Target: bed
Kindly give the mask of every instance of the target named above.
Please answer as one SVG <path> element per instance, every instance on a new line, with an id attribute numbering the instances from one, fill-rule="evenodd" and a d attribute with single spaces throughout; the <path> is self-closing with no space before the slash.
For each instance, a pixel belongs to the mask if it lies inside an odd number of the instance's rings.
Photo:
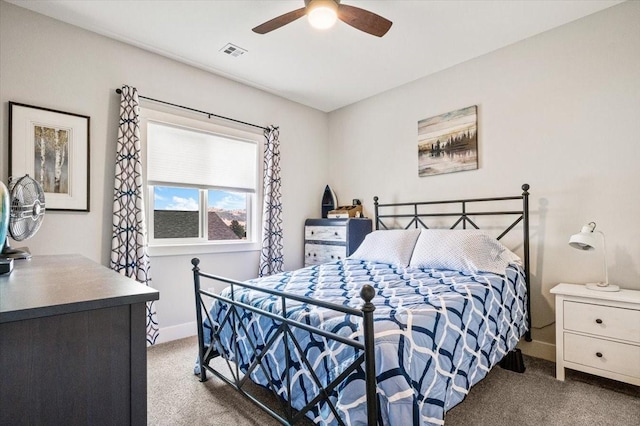
<path id="1" fill-rule="evenodd" d="M 202 381 L 207 380 L 207 370 L 228 383 L 283 424 L 294 424 L 306 417 L 319 424 L 345 425 L 442 425 L 447 411 L 463 400 L 471 387 L 483 378 L 493 366 L 508 361 L 522 372 L 522 359 L 515 347 L 522 337 L 529 341 L 529 252 L 528 185 L 524 184 L 522 195 L 490 198 L 384 204 L 374 197 L 375 229 L 355 252 L 345 260 L 312 266 L 242 283 L 200 271 L 199 259 L 192 259 L 198 321 L 199 350 L 196 371 Z M 521 258 L 502 244 L 503 236 L 520 231 L 515 246 L 523 252 Z M 229 285 L 220 295 L 204 289 L 203 280 L 216 280 Z M 251 392 L 256 384 L 269 390 L 280 405 L 276 406 Z M 496 217 L 508 218 L 504 227 L 491 222 L 487 230 L 479 230 L 479 221 Z M 435 229 L 446 223 L 446 229 Z"/>

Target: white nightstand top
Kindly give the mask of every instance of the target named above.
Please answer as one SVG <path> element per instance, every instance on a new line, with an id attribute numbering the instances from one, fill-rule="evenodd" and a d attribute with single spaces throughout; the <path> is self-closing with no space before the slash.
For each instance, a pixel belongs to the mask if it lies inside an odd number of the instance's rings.
<path id="1" fill-rule="evenodd" d="M 578 284 L 560 283 L 549 291 L 553 294 L 557 294 L 561 295 L 574 296 L 602 300 L 606 300 L 631 303 L 640 304 L 640 291 L 636 290 L 622 289 L 617 292 L 606 292 L 587 289 L 585 285 Z"/>

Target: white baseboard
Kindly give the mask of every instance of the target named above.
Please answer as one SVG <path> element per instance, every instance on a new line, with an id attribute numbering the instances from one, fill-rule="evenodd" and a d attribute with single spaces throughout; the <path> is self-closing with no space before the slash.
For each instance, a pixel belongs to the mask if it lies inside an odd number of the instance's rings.
<path id="1" fill-rule="evenodd" d="M 184 338 L 193 336 L 197 334 L 197 328 L 195 320 L 194 322 L 187 323 L 161 328 L 160 327 L 158 339 L 156 340 L 156 344 L 163 343 Z"/>
<path id="2" fill-rule="evenodd" d="M 534 357 L 543 359 L 554 362 L 556 361 L 556 349 L 555 345 L 545 342 L 534 340 L 530 342 L 524 341 L 526 340 L 521 340 L 517 346 L 521 350 L 523 354 Z"/>

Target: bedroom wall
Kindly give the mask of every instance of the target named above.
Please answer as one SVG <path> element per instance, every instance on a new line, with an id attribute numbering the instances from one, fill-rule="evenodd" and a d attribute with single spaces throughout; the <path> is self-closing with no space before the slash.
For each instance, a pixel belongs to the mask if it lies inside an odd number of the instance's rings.
<path id="1" fill-rule="evenodd" d="M 622 4 L 331 113 L 329 139 L 329 184 L 346 199 L 361 198 L 372 216 L 372 197 L 377 194 L 385 202 L 519 194 L 522 182 L 531 184 L 532 291 L 533 335 L 536 341 L 554 343 L 553 327 L 541 328 L 554 322 L 553 298 L 548 291 L 557 283 L 598 281 L 603 275 L 600 253 L 581 252 L 568 246 L 568 237 L 593 220 L 606 235 L 610 281 L 626 288 L 640 289 L 639 191 L 640 169 L 640 2 L 633 1 Z M 419 178 L 417 171 L 417 121 L 471 105 L 478 105 L 479 170 Z M 425 40 L 424 53 L 429 51 L 429 40 Z"/>
<path id="2" fill-rule="evenodd" d="M 302 266 L 303 223 L 305 218 L 317 216 L 322 192 L 326 184 L 328 124 L 326 114 L 276 96 L 75 27 L 0 1 L 0 127 L 1 143 L 0 179 L 6 182 L 8 175 L 8 100 L 90 116 L 91 160 L 90 213 L 48 212 L 37 235 L 26 242 L 34 255 L 79 253 L 108 266 L 111 240 L 111 219 L 116 141 L 119 112 L 119 96 L 113 91 L 123 84 L 135 85 L 141 94 L 261 125 L 280 125 L 282 177 L 285 269 L 294 269 Z M 160 336 L 164 338 L 196 331 L 188 326 L 195 322 L 190 255 L 152 258 L 152 285 L 161 292 L 157 307 L 161 328 L 170 328 Z M 239 279 L 251 278 L 257 274 L 259 252 L 243 252 L 200 256 L 204 269 Z"/>
<path id="3" fill-rule="evenodd" d="M 371 216 L 373 195 L 386 201 L 517 194 L 522 183 L 531 184 L 533 293 L 534 339 L 552 344 L 554 327 L 539 328 L 553 322 L 553 300 L 548 290 L 559 281 L 582 282 L 601 279 L 599 255 L 576 251 L 565 243 L 586 222 L 594 220 L 607 235 L 610 281 L 629 288 L 640 288 L 640 243 L 637 239 L 640 199 L 636 186 L 640 179 L 638 135 L 640 131 L 640 2 L 628 2 L 326 115 L 318 111 L 0 1 L 0 179 L 6 181 L 8 170 L 8 100 L 84 114 L 91 116 L 91 213 L 49 212 L 38 235 L 26 242 L 34 254 L 80 253 L 105 265 L 109 262 L 113 168 L 119 99 L 113 90 L 124 83 L 138 87 L 140 93 L 259 124 L 278 124 L 281 129 L 284 201 L 285 243 L 285 269 L 294 269 L 302 265 L 303 219 L 317 216 L 319 194 L 328 182 L 344 200 L 361 198 Z M 421 178 L 417 176 L 417 120 L 470 105 L 479 105 L 479 170 Z M 153 285 L 162 292 L 158 306 L 160 326 L 179 336 L 194 322 L 189 255 L 152 258 Z M 258 252 L 199 256 L 214 271 L 240 279 L 252 277 L 257 267 Z"/>

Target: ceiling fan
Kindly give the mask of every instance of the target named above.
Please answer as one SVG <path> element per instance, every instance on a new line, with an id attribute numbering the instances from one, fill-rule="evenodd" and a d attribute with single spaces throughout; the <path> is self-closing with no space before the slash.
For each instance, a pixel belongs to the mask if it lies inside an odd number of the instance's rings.
<path id="1" fill-rule="evenodd" d="M 340 4 L 340 0 L 304 0 L 305 7 L 291 11 L 268 21 L 251 30 L 259 34 L 264 34 L 279 28 L 296 20 L 305 15 L 307 15 L 312 26 L 321 29 L 325 29 L 331 27 L 335 22 L 338 19 L 359 30 L 378 37 L 384 36 L 392 25 L 392 22 L 374 13 L 361 8 Z"/>

